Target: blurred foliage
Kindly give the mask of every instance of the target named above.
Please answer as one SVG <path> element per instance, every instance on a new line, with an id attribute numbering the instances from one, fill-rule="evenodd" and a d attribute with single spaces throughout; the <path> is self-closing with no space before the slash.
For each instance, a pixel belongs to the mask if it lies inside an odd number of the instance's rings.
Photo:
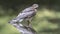
<path id="1" fill-rule="evenodd" d="M 33 18 L 32 23 L 33 28 L 37 31 L 38 34 L 60 34 L 60 0 L 0 0 L 0 34 L 20 34 L 17 29 L 10 24 L 8 23 L 11 19 L 15 18 L 18 14 L 20 12 L 25 8 L 30 6 L 35 3 L 39 4 L 39 6 L 38 10 L 37 15 Z"/>
<path id="2" fill-rule="evenodd" d="M 30 6 L 35 3 L 39 4 L 39 10 L 43 8 L 44 7 L 51 10 L 52 9 L 58 11 L 60 11 L 60 0 L 0 0 L 0 11 L 1 9 L 0 14 L 2 15 L 6 14 L 5 15 L 9 14 L 7 15 L 13 15 L 11 14 L 16 15 L 17 14 L 23 9 Z"/>

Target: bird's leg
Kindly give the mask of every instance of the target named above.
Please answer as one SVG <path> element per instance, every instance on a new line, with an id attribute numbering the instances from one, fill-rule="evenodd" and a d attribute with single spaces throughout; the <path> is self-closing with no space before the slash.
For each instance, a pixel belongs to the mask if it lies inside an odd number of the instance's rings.
<path id="1" fill-rule="evenodd" d="M 28 19 L 27 23 L 28 21 L 28 27 L 30 27 L 31 23 Z"/>
<path id="2" fill-rule="evenodd" d="M 31 23 L 32 19 L 31 17 L 28 21 L 28 27 L 31 27 L 32 29 Z"/>

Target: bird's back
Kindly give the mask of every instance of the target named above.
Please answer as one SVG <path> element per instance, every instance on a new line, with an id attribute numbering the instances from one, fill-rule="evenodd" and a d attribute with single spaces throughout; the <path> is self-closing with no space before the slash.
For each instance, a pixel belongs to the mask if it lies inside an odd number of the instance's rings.
<path id="1" fill-rule="evenodd" d="M 22 20 L 28 18 L 29 17 L 27 16 L 32 17 L 36 15 L 36 13 L 35 9 L 33 9 L 30 7 L 25 9 L 20 13 L 19 13 L 17 17 L 13 19 L 13 20 L 17 22 L 17 21 L 21 21 L 19 22 L 24 21 Z"/>

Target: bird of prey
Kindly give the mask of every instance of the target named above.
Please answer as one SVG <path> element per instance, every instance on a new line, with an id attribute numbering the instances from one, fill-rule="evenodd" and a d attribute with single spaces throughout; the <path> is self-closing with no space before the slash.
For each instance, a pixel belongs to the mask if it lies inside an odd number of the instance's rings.
<path id="1" fill-rule="evenodd" d="M 33 5 L 25 9 L 20 13 L 19 13 L 17 17 L 11 20 L 10 23 L 14 23 L 21 22 L 24 20 L 27 20 L 28 24 L 28 27 L 30 25 L 32 18 L 32 17 L 36 15 L 37 9 L 35 8 L 38 8 L 38 4 L 33 4 Z"/>

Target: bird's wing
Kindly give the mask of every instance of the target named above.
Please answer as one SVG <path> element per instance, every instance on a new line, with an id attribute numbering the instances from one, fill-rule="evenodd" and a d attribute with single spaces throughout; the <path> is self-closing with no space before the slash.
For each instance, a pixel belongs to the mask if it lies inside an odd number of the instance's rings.
<path id="1" fill-rule="evenodd" d="M 31 16 L 34 12 L 35 11 L 31 11 L 29 12 L 21 13 L 15 18 L 18 19 L 22 19 L 28 16 Z"/>
<path id="2" fill-rule="evenodd" d="M 27 8 L 23 11 L 21 12 L 23 13 L 19 13 L 17 17 L 12 20 L 12 22 L 14 22 L 21 21 L 19 22 L 24 21 L 22 20 L 28 16 L 31 16 L 34 12 L 32 9 L 28 8 Z"/>
<path id="3" fill-rule="evenodd" d="M 13 20 L 19 21 L 19 22 L 23 21 L 23 19 L 27 17 L 32 15 L 33 14 L 33 10 L 32 12 L 21 13 Z"/>
<path id="4" fill-rule="evenodd" d="M 21 12 L 29 12 L 33 10 L 32 7 L 29 7 L 25 9 Z"/>

